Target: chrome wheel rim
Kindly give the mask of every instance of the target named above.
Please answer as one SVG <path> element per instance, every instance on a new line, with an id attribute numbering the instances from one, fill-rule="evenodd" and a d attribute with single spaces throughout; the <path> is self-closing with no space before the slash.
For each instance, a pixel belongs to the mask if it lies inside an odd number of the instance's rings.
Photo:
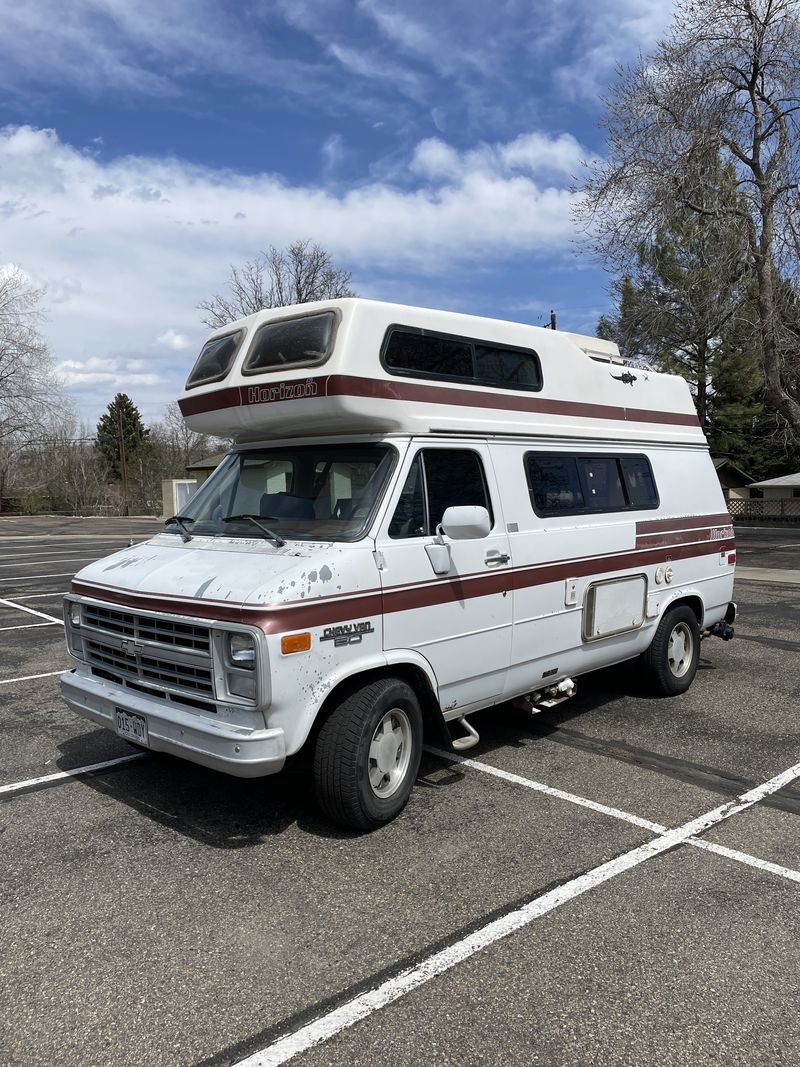
<path id="1" fill-rule="evenodd" d="M 681 678 L 689 671 L 693 659 L 694 641 L 691 629 L 687 623 L 681 622 L 675 626 L 670 635 L 668 645 L 668 662 L 669 668 L 674 677 Z"/>
<path id="2" fill-rule="evenodd" d="M 400 789 L 405 779 L 411 759 L 412 733 L 410 721 L 403 709 L 393 708 L 382 717 L 376 728 L 370 744 L 368 758 L 368 773 L 371 790 L 376 796 L 382 799 L 390 797 Z"/>

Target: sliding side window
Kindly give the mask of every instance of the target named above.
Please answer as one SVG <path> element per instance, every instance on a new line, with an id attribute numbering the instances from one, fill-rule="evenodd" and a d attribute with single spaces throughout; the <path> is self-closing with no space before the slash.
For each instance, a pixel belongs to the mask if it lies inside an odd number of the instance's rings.
<path id="1" fill-rule="evenodd" d="M 587 455 L 528 452 L 525 457 L 525 467 L 532 506 L 537 515 L 544 517 L 633 510 L 647 510 L 659 507 L 659 498 L 650 462 L 645 455 Z"/>

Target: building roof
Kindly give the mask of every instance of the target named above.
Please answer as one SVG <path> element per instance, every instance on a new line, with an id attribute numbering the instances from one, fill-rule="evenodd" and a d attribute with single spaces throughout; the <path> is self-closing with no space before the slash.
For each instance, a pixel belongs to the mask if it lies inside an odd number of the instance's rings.
<path id="1" fill-rule="evenodd" d="M 718 471 L 726 467 L 730 470 L 735 472 L 743 478 L 745 483 L 750 483 L 753 476 L 735 464 L 729 459 L 725 457 L 711 457 L 716 471 Z"/>
<path id="2" fill-rule="evenodd" d="M 764 488 L 773 487 L 800 488 L 800 472 L 775 478 L 757 482 L 751 484 L 749 488 Z"/>
<path id="3" fill-rule="evenodd" d="M 190 473 L 195 471 L 214 470 L 222 461 L 228 453 L 222 452 L 204 458 L 191 464 L 187 465 L 186 470 Z"/>

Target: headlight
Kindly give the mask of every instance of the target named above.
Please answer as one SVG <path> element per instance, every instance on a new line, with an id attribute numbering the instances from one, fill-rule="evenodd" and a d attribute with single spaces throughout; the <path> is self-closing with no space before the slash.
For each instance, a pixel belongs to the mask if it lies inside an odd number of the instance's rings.
<path id="1" fill-rule="evenodd" d="M 255 668 L 256 652 L 255 642 L 252 635 L 245 633 L 233 633 L 228 636 L 228 650 L 229 660 L 231 664 L 242 669 L 252 670 Z"/>
<path id="2" fill-rule="evenodd" d="M 77 602 L 65 599 L 63 606 L 65 629 L 65 635 L 68 652 L 77 659 L 84 659 L 83 642 L 80 631 L 81 623 L 81 605 Z"/>

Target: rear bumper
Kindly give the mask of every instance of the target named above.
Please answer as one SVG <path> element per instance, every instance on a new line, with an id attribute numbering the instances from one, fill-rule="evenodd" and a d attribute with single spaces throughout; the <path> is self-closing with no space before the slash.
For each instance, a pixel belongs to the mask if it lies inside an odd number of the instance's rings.
<path id="1" fill-rule="evenodd" d="M 283 768 L 286 756 L 283 729 L 248 728 L 225 722 L 215 722 L 204 716 L 170 706 L 165 708 L 158 702 L 122 689 L 111 683 L 71 671 L 60 676 L 62 698 L 74 712 L 114 731 L 113 711 L 116 706 L 146 717 L 150 749 L 171 754 L 236 777 L 258 777 L 276 773 Z"/>

